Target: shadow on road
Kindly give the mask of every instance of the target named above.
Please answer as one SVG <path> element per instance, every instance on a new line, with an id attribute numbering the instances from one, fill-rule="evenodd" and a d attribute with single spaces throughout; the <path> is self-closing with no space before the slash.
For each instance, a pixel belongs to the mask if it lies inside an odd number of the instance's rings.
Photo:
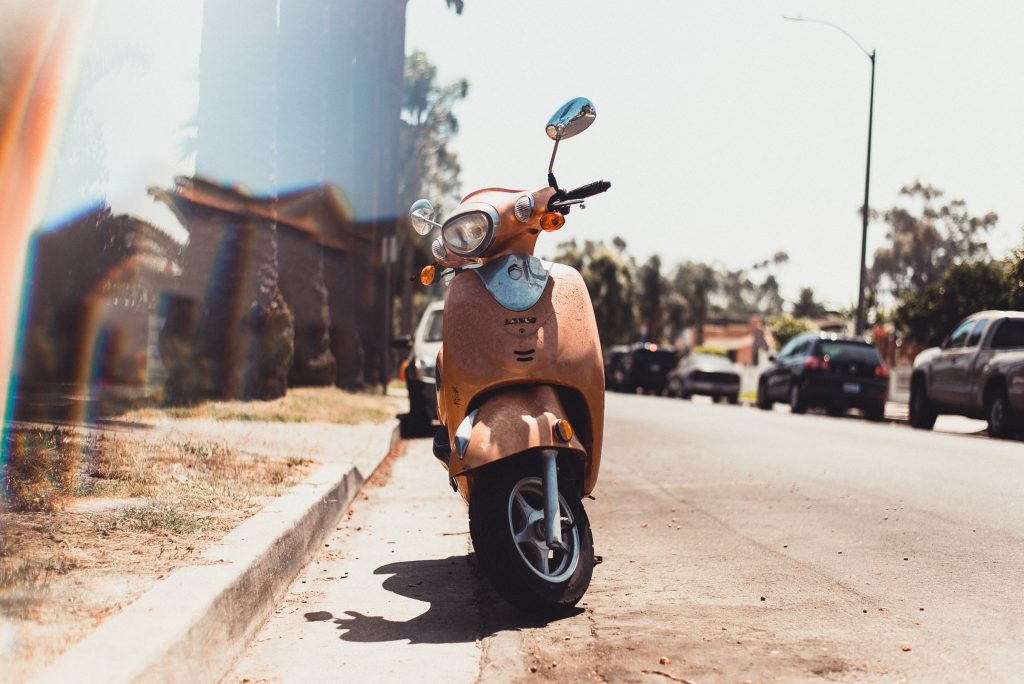
<path id="1" fill-rule="evenodd" d="M 381 585 L 390 592 L 430 604 L 427 611 L 409 620 L 401 621 L 349 611 L 340 617 L 326 611 L 316 611 L 303 614 L 307 621 L 332 623 L 341 632 L 341 640 L 356 642 L 376 642 L 407 641 L 412 644 L 423 643 L 437 644 L 471 642 L 504 631 L 544 626 L 547 622 L 524 616 L 497 596 L 486 583 L 476 575 L 474 556 L 453 556 L 443 559 L 398 562 L 379 567 L 374 574 L 391 575 Z M 582 608 L 572 614 L 583 613 Z"/>

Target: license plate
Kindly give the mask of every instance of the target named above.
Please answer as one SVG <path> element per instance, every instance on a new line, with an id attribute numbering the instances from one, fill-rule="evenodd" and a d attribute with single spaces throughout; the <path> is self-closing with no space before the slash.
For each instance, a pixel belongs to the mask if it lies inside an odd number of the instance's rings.
<path id="1" fill-rule="evenodd" d="M 854 394 L 861 392 L 861 385 L 857 383 L 843 383 L 843 389 L 844 393 Z"/>

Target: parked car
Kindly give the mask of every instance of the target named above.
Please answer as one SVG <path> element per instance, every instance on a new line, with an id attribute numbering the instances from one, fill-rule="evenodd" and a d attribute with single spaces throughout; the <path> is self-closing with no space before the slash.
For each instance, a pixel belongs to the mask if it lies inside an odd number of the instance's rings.
<path id="1" fill-rule="evenodd" d="M 436 390 L 436 359 L 442 343 L 443 321 L 443 300 L 429 304 L 424 312 L 413 336 L 406 339 L 405 344 L 409 349 L 409 356 L 403 364 L 403 373 L 409 395 L 409 425 L 419 430 L 426 430 L 437 417 Z"/>
<path id="2" fill-rule="evenodd" d="M 875 347 L 862 338 L 817 332 L 798 335 L 789 341 L 758 379 L 757 406 L 768 411 L 776 401 L 787 401 L 793 413 L 803 413 L 811 406 L 825 407 L 829 415 L 840 415 L 850 408 L 858 408 L 867 420 L 878 421 L 883 420 L 889 387 L 889 371 Z"/>
<path id="3" fill-rule="evenodd" d="M 956 414 L 988 420 L 989 435 L 1003 438 L 1015 436 L 1024 425 L 1021 418 L 1024 413 L 1024 312 L 984 311 L 970 316 L 957 325 L 940 346 L 922 351 L 915 360 L 910 385 L 910 424 L 916 428 L 932 429 L 938 414 Z"/>
<path id="4" fill-rule="evenodd" d="M 606 388 L 615 391 L 633 393 L 640 392 L 659 395 L 665 392 L 668 372 L 676 366 L 678 361 L 678 354 L 673 348 L 649 343 L 637 343 L 628 347 L 611 347 L 605 355 L 605 366 Z"/>
<path id="5" fill-rule="evenodd" d="M 730 359 L 720 355 L 701 353 L 691 353 L 682 359 L 676 368 L 669 372 L 667 381 L 668 395 L 689 399 L 694 394 L 710 396 L 717 404 L 723 397 L 733 404 L 739 403 L 740 377 Z"/>

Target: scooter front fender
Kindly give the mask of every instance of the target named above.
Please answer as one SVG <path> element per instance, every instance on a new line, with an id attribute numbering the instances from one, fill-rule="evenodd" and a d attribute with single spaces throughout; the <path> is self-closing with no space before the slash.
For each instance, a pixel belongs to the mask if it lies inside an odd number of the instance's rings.
<path id="1" fill-rule="evenodd" d="M 468 498 L 469 480 L 457 476 L 471 474 L 474 470 L 495 462 L 530 450 L 549 448 L 578 453 L 584 461 L 584 470 L 588 475 L 591 468 L 585 448 L 575 434 L 567 441 L 561 439 L 554 429 L 556 421 L 569 418 L 555 389 L 548 385 L 518 385 L 504 388 L 493 395 L 475 411 L 467 415 L 465 421 L 472 421 L 472 426 L 449 426 L 452 450 L 449 462 L 449 473 L 456 481 L 463 496 Z"/>

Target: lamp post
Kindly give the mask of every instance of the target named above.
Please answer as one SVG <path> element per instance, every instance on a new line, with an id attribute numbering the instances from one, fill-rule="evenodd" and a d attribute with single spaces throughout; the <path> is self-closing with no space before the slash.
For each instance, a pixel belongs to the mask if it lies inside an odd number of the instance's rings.
<path id="1" fill-rule="evenodd" d="M 839 31 L 850 39 L 869 59 L 871 63 L 871 85 L 870 89 L 867 152 L 862 225 L 862 235 L 860 257 L 860 269 L 858 291 L 858 299 L 855 329 L 856 335 L 862 335 L 864 331 L 864 301 L 866 266 L 866 249 L 867 229 L 869 217 L 869 194 L 871 163 L 872 131 L 876 54 L 875 50 L 869 52 L 846 30 L 832 23 L 823 20 L 794 16 L 784 16 L 783 19 L 823 24 Z"/>

